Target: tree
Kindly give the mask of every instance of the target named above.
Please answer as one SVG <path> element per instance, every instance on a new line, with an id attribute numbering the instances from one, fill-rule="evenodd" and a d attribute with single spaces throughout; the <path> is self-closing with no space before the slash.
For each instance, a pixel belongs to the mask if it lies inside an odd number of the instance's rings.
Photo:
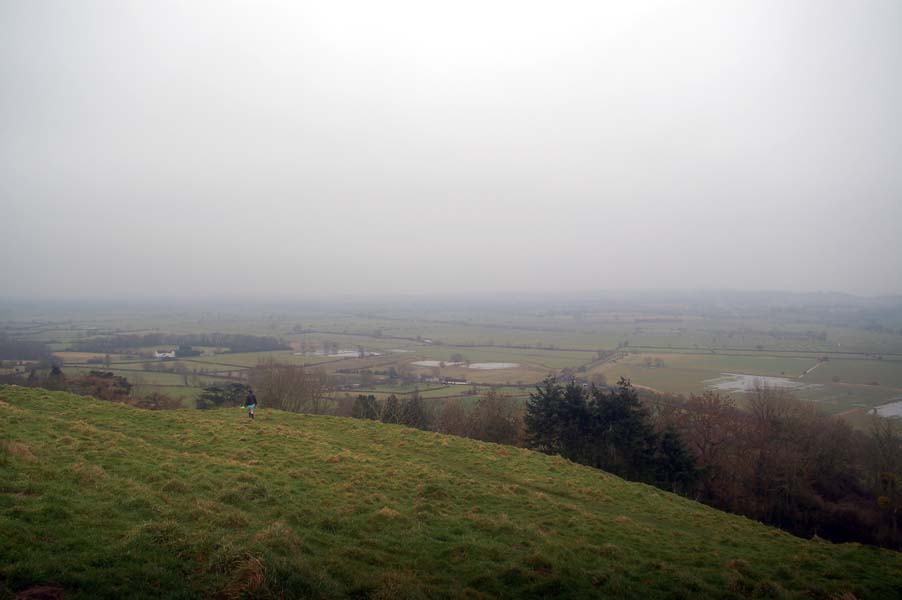
<path id="1" fill-rule="evenodd" d="M 599 388 L 592 388 L 591 393 L 591 433 L 590 464 L 630 479 L 649 481 L 653 479 L 654 456 L 657 445 L 657 437 L 652 424 L 648 410 L 642 405 L 635 390 L 627 379 L 621 378 L 616 389 L 609 392 Z"/>
<path id="2" fill-rule="evenodd" d="M 738 494 L 736 471 L 738 444 L 744 430 L 740 421 L 741 415 L 730 397 L 711 391 L 698 395 L 691 395 L 684 405 L 668 413 L 665 426 L 675 428 L 681 435 L 695 459 L 700 470 L 701 498 L 711 502 L 714 498 L 727 499 L 731 505 Z"/>
<path id="3" fill-rule="evenodd" d="M 231 382 L 225 384 L 221 384 L 205 387 L 196 400 L 196 408 L 201 409 L 242 406 L 247 394 L 248 387 L 244 384 Z"/>
<path id="4" fill-rule="evenodd" d="M 586 388 L 573 382 L 563 387 L 549 376 L 529 399 L 525 419 L 528 445 L 546 453 L 559 454 L 573 461 L 603 469 L 631 479 L 651 482 L 655 481 L 655 457 L 658 447 L 658 437 L 653 427 L 648 409 L 640 402 L 637 393 L 628 380 L 621 379 L 616 389 L 609 391 L 593 386 L 587 393 Z"/>
<path id="5" fill-rule="evenodd" d="M 443 403 L 436 422 L 436 430 L 442 433 L 459 436 L 467 436 L 468 432 L 468 421 L 467 416 L 459 400 L 451 398 L 447 400 Z"/>
<path id="6" fill-rule="evenodd" d="M 352 415 L 354 418 L 375 420 L 379 420 L 379 408 L 378 403 L 374 395 L 364 395 L 362 394 L 357 396 L 352 409 Z"/>
<path id="7" fill-rule="evenodd" d="M 386 400 L 381 415 L 382 422 L 387 423 L 399 423 L 401 415 L 400 405 L 397 397 L 392 393 Z"/>
<path id="8" fill-rule="evenodd" d="M 548 376 L 530 397 L 524 419 L 528 446 L 549 454 L 558 454 L 570 460 L 584 464 L 593 464 L 588 451 L 591 437 L 590 427 L 591 417 L 587 401 L 587 393 L 584 387 L 572 382 L 565 386 L 558 384 L 553 376 Z"/>
<path id="9" fill-rule="evenodd" d="M 50 370 L 44 381 L 44 387 L 51 390 L 63 390 L 66 386 L 66 377 L 59 366 L 53 365 Z"/>
<path id="10" fill-rule="evenodd" d="M 531 393 L 526 408 L 524 419 L 527 435 L 527 445 L 531 448 L 549 454 L 560 454 L 562 450 L 562 443 L 560 437 L 559 413 L 562 402 L 563 388 L 555 382 L 554 378 L 549 376 L 537 387 L 535 392 Z"/>
<path id="11" fill-rule="evenodd" d="M 871 426 L 870 439 L 870 457 L 873 480 L 873 488 L 877 503 L 883 516 L 890 540 L 897 540 L 899 533 L 899 518 L 902 511 L 902 430 L 894 420 L 875 416 Z"/>
<path id="12" fill-rule="evenodd" d="M 695 461 L 682 439 L 674 428 L 668 426 L 659 437 L 655 460 L 655 485 L 674 492 L 686 494 L 692 490 L 700 474 Z"/>
<path id="13" fill-rule="evenodd" d="M 401 405 L 399 422 L 407 426 L 425 430 L 429 428 L 430 419 L 424 402 L 419 393 L 415 392 Z"/>
<path id="14" fill-rule="evenodd" d="M 276 409 L 297 412 L 310 412 L 316 414 L 323 414 L 330 403 L 328 394 L 333 390 L 328 377 L 323 370 L 308 370 L 300 365 L 280 363 L 271 358 L 260 361 L 257 366 L 250 369 L 248 381 L 254 389 L 261 404 Z"/>
<path id="15" fill-rule="evenodd" d="M 522 420 L 520 413 L 514 400 L 508 395 L 490 388 L 477 402 L 468 419 L 467 436 L 484 441 L 506 444 L 515 444 L 520 436 L 520 424 Z"/>

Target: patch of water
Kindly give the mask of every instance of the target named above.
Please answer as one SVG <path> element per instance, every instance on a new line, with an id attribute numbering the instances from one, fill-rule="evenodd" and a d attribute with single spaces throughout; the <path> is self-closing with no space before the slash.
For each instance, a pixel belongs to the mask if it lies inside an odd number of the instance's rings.
<path id="1" fill-rule="evenodd" d="M 876 407 L 872 411 L 873 413 L 883 417 L 894 418 L 902 418 L 902 397 L 892 399 L 889 403 Z"/>
<path id="2" fill-rule="evenodd" d="M 468 367 L 472 369 L 485 370 L 505 369 L 516 368 L 520 366 L 518 363 L 492 362 L 487 362 L 483 363 L 471 363 Z"/>
<path id="3" fill-rule="evenodd" d="M 731 392 L 746 392 L 754 389 L 756 384 L 776 388 L 796 389 L 795 390 L 820 387 L 820 384 L 812 384 L 789 378 L 731 373 L 722 373 L 720 377 L 703 381 L 707 389 Z"/>
<path id="4" fill-rule="evenodd" d="M 336 352 L 326 353 L 320 350 L 318 350 L 311 353 L 306 353 L 298 352 L 292 353 L 296 356 L 303 356 L 306 354 L 311 354 L 315 356 L 323 356 L 333 358 L 356 358 L 361 356 L 360 352 L 357 350 L 340 350 Z M 381 354 L 377 352 L 364 351 L 363 356 L 378 356 Z"/>
<path id="5" fill-rule="evenodd" d="M 444 365 L 446 367 L 450 367 L 459 366 L 465 364 L 461 362 L 453 362 L 433 360 L 422 360 L 410 363 L 414 366 L 423 367 L 440 367 Z"/>

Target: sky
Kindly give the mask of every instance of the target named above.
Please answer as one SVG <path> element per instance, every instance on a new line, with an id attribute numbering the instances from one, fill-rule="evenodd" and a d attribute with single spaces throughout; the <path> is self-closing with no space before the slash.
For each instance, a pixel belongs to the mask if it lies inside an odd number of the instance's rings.
<path id="1" fill-rule="evenodd" d="M 278 296 L 585 291 L 596 289 L 674 289 L 838 291 L 864 295 L 902 294 L 902 2 L 866 0 L 456 2 L 276 2 L 81 0 L 0 0 L 0 296 L 55 298 Z"/>

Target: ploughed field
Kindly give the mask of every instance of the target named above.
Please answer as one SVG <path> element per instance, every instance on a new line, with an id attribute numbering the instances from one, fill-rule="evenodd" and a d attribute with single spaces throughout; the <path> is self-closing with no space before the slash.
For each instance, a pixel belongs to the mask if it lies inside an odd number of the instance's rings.
<path id="1" fill-rule="evenodd" d="M 40 587 L 68 598 L 333 597 L 377 598 L 594 597 L 619 598 L 898 598 L 902 587 L 902 554 L 854 544 L 841 545 L 799 539 L 778 530 L 642 485 L 534 452 L 367 421 L 260 410 L 254 423 L 240 410 L 150 412 L 64 393 L 0 386 L 0 599 Z"/>

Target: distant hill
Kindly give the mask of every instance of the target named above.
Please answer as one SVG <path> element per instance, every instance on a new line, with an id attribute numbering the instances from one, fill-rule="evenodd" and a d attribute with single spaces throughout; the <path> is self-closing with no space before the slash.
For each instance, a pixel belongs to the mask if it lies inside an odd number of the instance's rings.
<path id="1" fill-rule="evenodd" d="M 583 597 L 626 598 L 901 598 L 902 554 L 858 545 L 808 541 L 646 486 L 530 451 L 366 421 L 259 410 L 257 421 L 249 422 L 242 410 L 152 412 L 68 394 L 0 386 L 0 600 L 22 593 L 67 598 L 269 598 L 318 597 L 392 598 Z"/>

